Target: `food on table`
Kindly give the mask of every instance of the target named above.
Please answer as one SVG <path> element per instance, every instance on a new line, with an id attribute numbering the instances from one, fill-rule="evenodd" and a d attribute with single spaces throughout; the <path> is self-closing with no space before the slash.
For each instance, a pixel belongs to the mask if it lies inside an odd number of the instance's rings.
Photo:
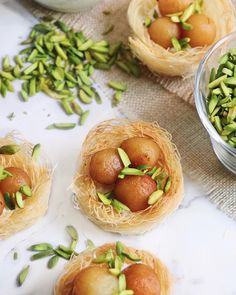
<path id="1" fill-rule="evenodd" d="M 91 249 L 83 252 L 77 257 L 73 258 L 67 265 L 64 271 L 57 281 L 54 291 L 54 295 L 113 295 L 117 294 L 138 295 L 169 295 L 171 291 L 171 285 L 172 285 L 170 273 L 166 267 L 158 258 L 146 251 L 138 250 L 125 246 L 119 242 L 115 244 L 106 244 L 100 247 Z"/>
<path id="2" fill-rule="evenodd" d="M 176 13 L 182 12 L 194 1 L 192 0 L 159 0 L 158 3 L 158 5 L 161 15 L 175 14 Z"/>
<path id="3" fill-rule="evenodd" d="M 12 133 L 3 138 L 0 139 L 0 240 L 5 239 L 14 234 L 30 226 L 37 221 L 40 216 L 44 215 L 47 209 L 49 196 L 50 192 L 52 173 L 50 165 L 47 161 L 43 161 L 39 154 L 40 148 L 39 150 L 40 145 L 32 146 L 31 144 L 19 139 L 19 134 L 17 137 Z"/>
<path id="4" fill-rule="evenodd" d="M 172 47 L 172 38 L 175 38 L 180 39 L 181 34 L 181 30 L 180 26 L 176 23 L 172 22 L 170 18 L 166 17 L 161 17 L 159 18 L 158 18 L 154 21 L 152 23 L 148 29 L 148 32 L 152 41 L 167 49 Z"/>
<path id="5" fill-rule="evenodd" d="M 119 174 L 123 167 L 123 165 L 119 155 L 117 149 L 113 148 L 108 148 L 100 151 L 94 154 L 91 159 L 90 166 L 90 174 L 93 180 L 94 180 L 102 184 L 108 184 L 106 185 L 112 184 L 116 181 Z"/>
<path id="6" fill-rule="evenodd" d="M 192 47 L 199 47 L 208 46 L 212 44 L 214 42 L 216 34 L 216 28 L 215 24 L 212 20 L 212 19 L 207 16 L 203 14 L 193 14 L 188 20 L 188 24 L 192 26 L 192 30 L 183 30 L 182 32 L 184 37 L 190 39 L 189 44 Z"/>
<path id="7" fill-rule="evenodd" d="M 208 110 L 209 118 L 214 127 L 224 141 L 234 148 L 236 148 L 236 82 L 236 48 L 232 48 L 222 56 L 219 58 L 218 69 L 212 68 L 210 76 L 208 85 L 209 93 L 207 100 L 207 106 Z"/>
<path id="8" fill-rule="evenodd" d="M 181 167 L 178 155 L 175 148 L 171 142 L 166 131 L 151 123 L 141 122 L 130 122 L 126 120 L 110 120 L 101 123 L 90 131 L 83 145 L 82 154 L 82 158 L 72 188 L 76 196 L 76 201 L 80 207 L 90 219 L 104 229 L 115 232 L 124 233 L 141 233 L 146 231 L 156 223 L 158 223 L 178 207 L 183 195 L 183 183 Z"/>
<path id="9" fill-rule="evenodd" d="M 181 0 L 163 0 L 158 1 L 154 0 L 131 0 L 128 10 L 128 18 L 132 33 L 129 39 L 130 46 L 135 56 L 139 58 L 143 64 L 147 65 L 152 72 L 172 76 L 188 76 L 193 74 L 202 58 L 210 46 L 216 41 L 227 34 L 235 30 L 236 27 L 235 8 L 230 0 L 214 0 L 210 1 L 202 0 Z"/>
<path id="10" fill-rule="evenodd" d="M 39 23 L 34 25 L 27 39 L 20 43 L 26 46 L 14 58 L 14 63 L 7 55 L 2 61 L 3 68 L 0 72 L 0 96 L 5 97 L 8 91 L 14 92 L 14 88 L 12 82 L 17 79 L 23 81 L 21 87 L 20 96 L 23 101 L 27 101 L 39 92 L 43 92 L 49 96 L 57 100 L 65 114 L 70 115 L 74 114 L 80 117 L 79 124 L 83 125 L 86 121 L 89 115 L 89 110 L 84 111 L 81 106 L 90 104 L 95 101 L 100 104 L 101 98 L 91 78 L 95 70 L 110 70 L 114 65 L 126 73 L 135 77 L 140 77 L 141 71 L 139 64 L 132 54 L 127 46 L 121 42 L 110 43 L 106 40 L 95 41 L 86 36 L 82 31 L 77 32 L 61 21 L 51 18 L 46 17 Z M 121 82 L 111 81 L 107 85 L 114 90 L 114 96 L 112 102 L 114 106 L 118 104 L 122 98 L 123 93 L 127 90 L 127 86 Z M 77 121 L 68 123 L 58 122 L 49 125 L 46 129 L 70 129 L 78 125 Z M 12 118 L 13 112 L 9 118 Z"/>

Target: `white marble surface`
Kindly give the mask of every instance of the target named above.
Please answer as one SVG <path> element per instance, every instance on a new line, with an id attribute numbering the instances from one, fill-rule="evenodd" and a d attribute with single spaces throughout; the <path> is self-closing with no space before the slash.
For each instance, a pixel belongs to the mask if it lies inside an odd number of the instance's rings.
<path id="1" fill-rule="evenodd" d="M 236 267 L 236 224 L 215 208 L 205 197 L 200 187 L 185 177 L 185 199 L 179 210 L 166 220 L 161 226 L 142 236 L 122 237 L 118 235 L 103 232 L 89 221 L 77 210 L 73 208 L 70 191 L 68 187 L 71 182 L 75 167 L 75 162 L 85 135 L 94 124 L 117 115 L 107 100 L 102 106 L 92 105 L 92 114 L 85 127 L 68 131 L 50 131 L 43 129 L 49 124 L 55 121 L 76 121 L 75 117 L 67 118 L 62 112 L 55 102 L 40 94 L 33 98 L 27 103 L 20 102 L 16 94 L 8 94 L 6 99 L 0 98 L 0 129 L 2 134 L 13 129 L 19 129 L 26 138 L 35 143 L 40 142 L 56 167 L 48 214 L 31 228 L 17 234 L 8 240 L 0 242 L 0 295 L 43 295 L 52 294 L 52 289 L 57 277 L 63 269 L 64 262 L 62 259 L 58 266 L 51 271 L 46 268 L 47 259 L 30 263 L 29 259 L 30 253 L 25 249 L 34 243 L 46 241 L 56 245 L 60 243 L 65 244 L 69 242 L 64 229 L 66 225 L 72 224 L 78 229 L 80 236 L 79 251 L 85 249 L 84 242 L 89 237 L 97 245 L 107 242 L 119 240 L 136 247 L 152 251 L 167 264 L 174 277 L 173 295 L 236 295 L 235 271 Z M 18 44 L 21 39 L 26 36 L 31 25 L 35 22 L 34 18 L 25 12 L 18 3 L 11 1 L 0 5 L 0 58 L 7 54 L 12 56 L 18 52 L 19 48 Z M 20 288 L 16 287 L 15 279 L 19 271 L 27 264 L 30 264 L 30 273 L 24 285 Z M 5 117 L 14 111 L 16 115 L 15 119 L 10 121 Z M 12 248 L 20 254 L 18 260 L 14 261 Z"/>

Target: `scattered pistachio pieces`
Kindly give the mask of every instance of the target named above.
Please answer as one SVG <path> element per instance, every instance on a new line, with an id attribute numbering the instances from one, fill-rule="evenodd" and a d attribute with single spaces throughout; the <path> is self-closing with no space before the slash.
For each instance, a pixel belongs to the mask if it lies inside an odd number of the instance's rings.
<path id="1" fill-rule="evenodd" d="M 35 254 L 30 257 L 30 260 L 33 261 L 44 258 L 50 256 L 54 255 L 54 250 L 52 249 L 49 250 L 41 251 L 40 252 Z"/>
<path id="2" fill-rule="evenodd" d="M 1 146 L 0 149 L 0 154 L 8 155 L 12 155 L 16 153 L 20 150 L 20 146 L 15 144 L 11 144 L 9 145 Z"/>
<path id="3" fill-rule="evenodd" d="M 114 25 L 109 25 L 106 30 L 102 32 L 102 35 L 107 35 L 114 30 Z"/>
<path id="4" fill-rule="evenodd" d="M 14 57 L 14 64 L 12 65 L 9 57 L 7 56 L 2 59 L 2 71 L 0 71 L 0 95 L 5 97 L 8 91 L 15 91 L 11 82 L 16 79 L 23 80 L 22 86 L 19 93 L 22 100 L 26 102 L 31 97 L 41 91 L 58 101 L 67 115 L 79 115 L 79 125 L 83 125 L 89 115 L 89 111 L 83 112 L 80 106 L 76 101 L 77 96 L 82 104 L 91 104 L 94 100 L 98 103 L 101 103 L 101 99 L 98 93 L 94 90 L 92 86 L 94 82 L 91 78 L 95 69 L 110 70 L 114 65 L 123 71 L 136 77 L 142 75 L 138 61 L 133 57 L 129 48 L 121 42 L 117 42 L 112 44 L 106 40 L 95 41 L 86 37 L 83 32 L 75 32 L 62 21 L 51 18 L 42 18 L 40 23 L 36 24 L 32 29 L 27 39 L 22 42 L 25 48 L 20 51 L 19 55 Z M 112 101 L 112 105 L 116 105 L 120 102 L 122 94 L 127 88 L 122 85 L 121 90 L 118 84 L 119 92 L 116 92 Z M 52 124 L 47 128 L 70 129 L 56 124 Z M 108 34 L 114 29 L 114 25 L 110 25 L 105 30 L 104 35 Z M 108 14 L 111 12 L 104 12 Z"/>
<path id="5" fill-rule="evenodd" d="M 15 117 L 15 113 L 13 112 L 11 113 L 6 117 L 10 120 L 11 122 Z"/>
<path id="6" fill-rule="evenodd" d="M 134 168 L 130 168 L 126 167 L 127 168 L 122 169 L 120 173 L 120 174 L 125 175 L 136 175 L 143 176 L 144 174 L 144 172 L 138 169 Z"/>
<path id="7" fill-rule="evenodd" d="M 25 267 L 24 267 L 17 277 L 17 282 L 18 286 L 22 286 L 26 279 L 28 275 L 30 266 L 29 265 Z"/>
<path id="8" fill-rule="evenodd" d="M 86 244 L 86 248 L 89 249 L 91 249 L 95 247 L 95 245 L 92 240 L 88 239 L 87 239 L 85 243 Z"/>
<path id="9" fill-rule="evenodd" d="M 98 192 L 97 191 L 97 195 L 100 201 L 105 205 L 111 205 L 112 202 L 111 199 L 108 198 L 105 194 Z"/>

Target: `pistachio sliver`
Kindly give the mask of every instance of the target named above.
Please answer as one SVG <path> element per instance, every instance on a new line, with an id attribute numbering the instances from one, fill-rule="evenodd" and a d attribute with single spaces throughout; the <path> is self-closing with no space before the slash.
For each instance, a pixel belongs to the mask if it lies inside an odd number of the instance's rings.
<path id="1" fill-rule="evenodd" d="M 22 209 L 24 208 L 24 202 L 23 197 L 21 192 L 16 192 L 15 197 L 17 206 Z"/>
<path id="2" fill-rule="evenodd" d="M 122 169 L 120 173 L 120 174 L 127 175 L 140 175 L 140 176 L 144 175 L 144 172 L 140 170 L 134 168 L 130 168 L 126 167 L 127 168 Z"/>
<path id="3" fill-rule="evenodd" d="M 172 179 L 170 175 L 167 180 L 164 188 L 164 192 L 167 193 L 170 189 L 172 181 Z"/>
<path id="4" fill-rule="evenodd" d="M 109 87 L 114 89 L 115 90 L 126 91 L 127 89 L 127 85 L 123 83 L 119 83 L 115 81 L 112 81 L 108 82 L 108 85 Z"/>
<path id="5" fill-rule="evenodd" d="M 180 18 L 180 20 L 183 24 L 184 23 L 193 15 L 195 11 L 195 7 L 194 3 L 191 3 L 185 10 Z"/>
<path id="6" fill-rule="evenodd" d="M 22 286 L 26 279 L 28 275 L 30 266 L 29 265 L 25 267 L 21 270 L 21 271 L 17 277 L 17 282 L 18 286 Z"/>
<path id="7" fill-rule="evenodd" d="M 164 190 L 158 190 L 154 192 L 149 196 L 148 200 L 148 204 L 151 205 L 155 204 L 162 196 L 164 192 L 162 191 Z"/>
<path id="8" fill-rule="evenodd" d="M 121 159 L 124 166 L 124 167 L 128 167 L 131 163 L 131 162 L 126 152 L 121 148 L 117 148 L 118 153 Z"/>
<path id="9" fill-rule="evenodd" d="M 173 47 L 177 52 L 182 50 L 181 46 L 177 38 L 176 37 L 172 37 L 174 38 L 171 38 L 171 42 L 173 46 Z"/>
<path id="10" fill-rule="evenodd" d="M 86 247 L 87 249 L 91 249 L 95 248 L 95 245 L 92 240 L 88 239 L 86 241 Z"/>
<path id="11" fill-rule="evenodd" d="M 30 197 L 32 196 L 32 192 L 31 188 L 27 185 L 24 185 L 20 187 L 20 192 L 25 195 L 25 196 Z"/>
<path id="12" fill-rule="evenodd" d="M 34 161 L 37 161 L 39 158 L 41 150 L 41 144 L 36 144 L 33 148 L 31 156 Z"/>
<path id="13" fill-rule="evenodd" d="M 49 130 L 52 129 L 60 129 L 64 130 L 67 129 L 71 129 L 75 128 L 76 124 L 74 123 L 54 123 L 50 125 L 45 128 Z"/>
<path id="14" fill-rule="evenodd" d="M 90 111 L 88 110 L 86 111 L 81 114 L 79 123 L 81 126 L 84 125 L 90 113 Z"/>
<path id="15" fill-rule="evenodd" d="M 5 203 L 6 205 L 9 210 L 14 210 L 15 208 L 15 204 L 12 198 L 8 192 L 6 192 L 4 193 L 4 197 Z"/>
<path id="16" fill-rule="evenodd" d="M 51 244 L 47 243 L 38 243 L 40 244 L 35 244 L 29 247 L 28 250 L 31 251 L 35 251 L 39 252 L 43 251 L 52 250 L 53 248 Z"/>
<path id="17" fill-rule="evenodd" d="M 126 289 L 126 278 L 124 274 L 120 274 L 119 279 L 119 290 L 120 292 Z"/>
<path id="18" fill-rule="evenodd" d="M 112 275 L 117 276 L 119 275 L 121 271 L 119 270 L 121 269 L 114 268 L 110 268 L 109 271 Z"/>
<path id="19" fill-rule="evenodd" d="M 59 260 L 59 256 L 55 255 L 56 256 L 52 256 L 49 260 L 47 266 L 50 270 L 51 269 L 55 267 L 57 265 Z"/>
<path id="20" fill-rule="evenodd" d="M 131 261 L 138 262 L 142 261 L 141 260 L 141 258 L 137 256 L 123 251 L 122 254 L 122 255 Z"/>
<path id="21" fill-rule="evenodd" d="M 30 259 L 32 261 L 38 260 L 39 259 L 46 258 L 46 257 L 54 255 L 54 251 L 55 250 L 52 249 L 48 250 L 42 251 L 38 253 L 31 256 Z"/>
<path id="22" fill-rule="evenodd" d="M 78 233 L 74 226 L 70 225 L 68 225 L 67 227 L 66 225 L 66 230 L 69 235 L 70 236 L 72 240 L 78 240 L 78 237 L 79 239 Z"/>
<path id="23" fill-rule="evenodd" d="M 8 155 L 12 155 L 20 151 L 20 146 L 15 144 L 11 144 L 9 145 L 5 145 L 0 147 L 0 154 Z"/>
<path id="24" fill-rule="evenodd" d="M 97 195 L 100 201 L 105 205 L 110 205 L 112 201 L 106 197 L 103 193 L 97 192 Z"/>
<path id="25" fill-rule="evenodd" d="M 119 211 L 117 212 L 126 211 L 130 211 L 129 207 L 128 207 L 119 201 L 115 199 L 113 199 L 112 202 L 113 203 L 111 203 L 115 210 Z"/>
<path id="26" fill-rule="evenodd" d="M 61 257 L 67 260 L 70 260 L 71 256 L 71 255 L 66 253 L 63 251 L 59 249 L 55 249 L 54 252 Z"/>

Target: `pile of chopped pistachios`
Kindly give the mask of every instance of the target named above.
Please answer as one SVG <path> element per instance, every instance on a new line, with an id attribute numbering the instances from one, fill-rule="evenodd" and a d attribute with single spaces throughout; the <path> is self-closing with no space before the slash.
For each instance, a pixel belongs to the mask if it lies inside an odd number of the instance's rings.
<path id="1" fill-rule="evenodd" d="M 118 148 L 117 150 L 124 167 L 120 172 L 118 176 L 119 179 L 123 179 L 127 176 L 140 176 L 149 175 L 152 179 L 156 181 L 157 185 L 157 190 L 150 195 L 148 199 L 148 204 L 149 206 L 153 205 L 158 202 L 161 198 L 165 194 L 170 190 L 172 181 L 171 176 L 167 175 L 166 171 L 161 167 L 154 166 L 150 171 L 149 165 L 142 165 L 135 168 L 130 168 L 131 162 L 126 152 L 122 148 Z M 110 205 L 118 212 L 126 211 L 130 211 L 130 208 L 121 202 L 116 199 L 112 191 L 104 193 L 98 191 L 97 196 L 100 201 L 105 205 Z"/>
<path id="2" fill-rule="evenodd" d="M 235 148 L 236 146 L 236 48 L 231 49 L 220 58 L 219 63 L 220 64 L 217 70 L 214 67 L 211 71 L 210 80 L 208 86 L 209 90 L 209 94 L 207 99 L 207 103 L 209 115 L 209 118 L 215 128 L 223 140 L 227 142 L 231 146 Z"/>
<path id="3" fill-rule="evenodd" d="M 14 88 L 11 82 L 17 79 L 23 81 L 20 93 L 22 100 L 26 101 L 37 93 L 42 91 L 52 98 L 56 99 L 64 111 L 68 115 L 77 114 L 80 118 L 79 122 L 80 126 L 84 124 L 89 114 L 89 110 L 85 111 L 82 110 L 80 103 L 87 105 L 95 101 L 100 104 L 102 100 L 94 86 L 94 82 L 91 77 L 96 69 L 103 70 L 110 70 L 113 65 L 115 65 L 126 73 L 138 77 L 141 75 L 140 67 L 136 59 L 134 59 L 129 49 L 121 42 L 110 44 L 107 40 L 95 41 L 87 37 L 81 32 L 76 32 L 61 21 L 50 18 L 44 18 L 42 22 L 34 26 L 28 38 L 20 44 L 27 46 L 18 55 L 14 57 L 14 66 L 7 55 L 2 62 L 2 71 L 0 71 L 0 93 L 2 97 L 6 97 L 7 91 L 14 92 Z M 107 85 L 114 90 L 113 105 L 117 105 L 121 100 L 123 92 L 127 90 L 127 86 L 123 83 L 111 81 Z M 54 123 L 46 129 L 67 129 L 74 128 L 78 123 Z"/>

